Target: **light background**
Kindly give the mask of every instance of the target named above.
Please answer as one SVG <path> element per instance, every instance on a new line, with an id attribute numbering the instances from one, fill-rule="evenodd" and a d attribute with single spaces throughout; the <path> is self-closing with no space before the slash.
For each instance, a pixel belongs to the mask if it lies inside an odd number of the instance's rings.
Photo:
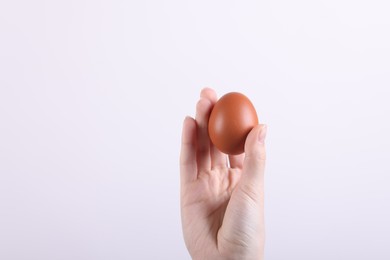
<path id="1" fill-rule="evenodd" d="M 200 89 L 205 86 L 214 87 L 220 95 L 230 91 L 244 92 L 256 106 L 261 122 L 268 123 L 266 190 L 266 260 L 293 259 L 306 260 L 337 259 L 390 259 L 390 189 L 389 117 L 390 111 L 390 3 L 385 0 L 344 0 L 178 1 L 94 1 L 90 0 L 44 1 L 1 0 L 0 5 L 0 260 L 112 259 L 190 259 L 183 243 L 180 224 L 178 155 L 182 121 L 185 115 L 193 115 Z"/>

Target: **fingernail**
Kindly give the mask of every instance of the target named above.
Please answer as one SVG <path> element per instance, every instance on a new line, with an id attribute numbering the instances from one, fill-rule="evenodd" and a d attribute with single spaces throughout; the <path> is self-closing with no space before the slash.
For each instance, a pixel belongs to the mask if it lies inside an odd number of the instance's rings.
<path id="1" fill-rule="evenodd" d="M 204 92 L 211 90 L 211 88 L 207 87 L 203 87 L 200 93 L 200 97 L 203 97 Z"/>
<path id="2" fill-rule="evenodd" d="M 183 124 L 187 123 L 185 122 L 188 121 L 192 118 L 190 116 L 186 116 L 183 121 Z"/>
<path id="3" fill-rule="evenodd" d="M 265 139 L 267 131 L 267 125 L 263 125 L 260 131 L 259 130 L 258 138 L 258 142 L 263 144 L 265 143 Z"/>

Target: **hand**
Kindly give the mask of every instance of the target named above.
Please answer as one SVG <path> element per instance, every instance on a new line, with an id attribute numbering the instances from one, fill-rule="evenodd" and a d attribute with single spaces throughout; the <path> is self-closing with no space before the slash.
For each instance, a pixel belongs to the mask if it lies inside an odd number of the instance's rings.
<path id="1" fill-rule="evenodd" d="M 264 142 L 266 134 L 266 125 L 258 125 L 250 132 L 246 140 L 244 154 L 232 156 L 228 156 L 219 151 L 211 142 L 208 135 L 208 121 L 211 110 L 217 99 L 216 93 L 212 89 L 206 88 L 201 91 L 200 98 L 197 104 L 195 119 L 188 117 L 184 120 L 180 161 L 181 197 L 181 207 L 182 225 L 185 243 L 189 252 L 193 259 L 198 260 L 238 259 L 242 260 L 251 259 L 263 259 L 264 255 L 264 184 L 265 150 Z"/>

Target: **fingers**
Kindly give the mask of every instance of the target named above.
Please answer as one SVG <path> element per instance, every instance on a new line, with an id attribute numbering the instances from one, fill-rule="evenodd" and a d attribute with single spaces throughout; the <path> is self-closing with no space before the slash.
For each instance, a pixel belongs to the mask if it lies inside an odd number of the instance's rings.
<path id="1" fill-rule="evenodd" d="M 245 156 L 245 155 L 243 152 L 242 154 L 236 155 L 229 155 L 229 162 L 230 168 L 236 168 L 241 169 L 243 168 L 243 164 Z"/>
<path id="2" fill-rule="evenodd" d="M 196 180 L 197 176 L 196 153 L 196 123 L 194 119 L 190 117 L 186 117 L 183 123 L 182 137 L 181 142 L 180 165 L 180 176 L 181 182 L 190 182 Z"/>
<path id="3" fill-rule="evenodd" d="M 226 167 L 227 165 L 227 156 L 216 148 L 212 143 L 210 139 L 210 150 L 211 166 L 212 168 L 217 167 Z M 217 95 L 215 91 L 213 89 L 209 88 L 203 88 L 200 94 L 200 97 L 209 100 L 213 107 L 217 101 Z M 209 118 L 208 116 L 207 121 L 207 123 Z"/>
<path id="4" fill-rule="evenodd" d="M 210 146 L 210 142 L 208 134 L 208 121 L 209 117 L 212 107 L 212 103 L 207 99 L 201 97 L 197 104 L 196 109 L 196 118 L 195 116 L 197 127 L 197 148 L 196 155 L 198 167 L 198 170 L 209 170 L 211 167 Z"/>
<path id="5" fill-rule="evenodd" d="M 255 192 L 263 187 L 264 181 L 264 174 L 266 158 L 265 140 L 267 129 L 266 125 L 258 125 L 250 132 L 246 140 L 245 147 L 245 157 L 243 167 L 243 173 L 240 182 L 240 186 L 246 189 L 254 189 L 248 192 Z"/>

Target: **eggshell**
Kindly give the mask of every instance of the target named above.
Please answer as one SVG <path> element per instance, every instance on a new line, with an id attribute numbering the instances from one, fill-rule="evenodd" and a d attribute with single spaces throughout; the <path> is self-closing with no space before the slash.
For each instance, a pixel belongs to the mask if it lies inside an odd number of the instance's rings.
<path id="1" fill-rule="evenodd" d="M 231 155 L 236 155 L 244 152 L 245 141 L 248 134 L 258 123 L 258 119 L 256 111 L 250 100 L 243 94 L 235 92 L 231 92 L 220 98 L 214 106 L 209 117 L 208 128 L 209 136 L 213 144 L 222 152 Z"/>

